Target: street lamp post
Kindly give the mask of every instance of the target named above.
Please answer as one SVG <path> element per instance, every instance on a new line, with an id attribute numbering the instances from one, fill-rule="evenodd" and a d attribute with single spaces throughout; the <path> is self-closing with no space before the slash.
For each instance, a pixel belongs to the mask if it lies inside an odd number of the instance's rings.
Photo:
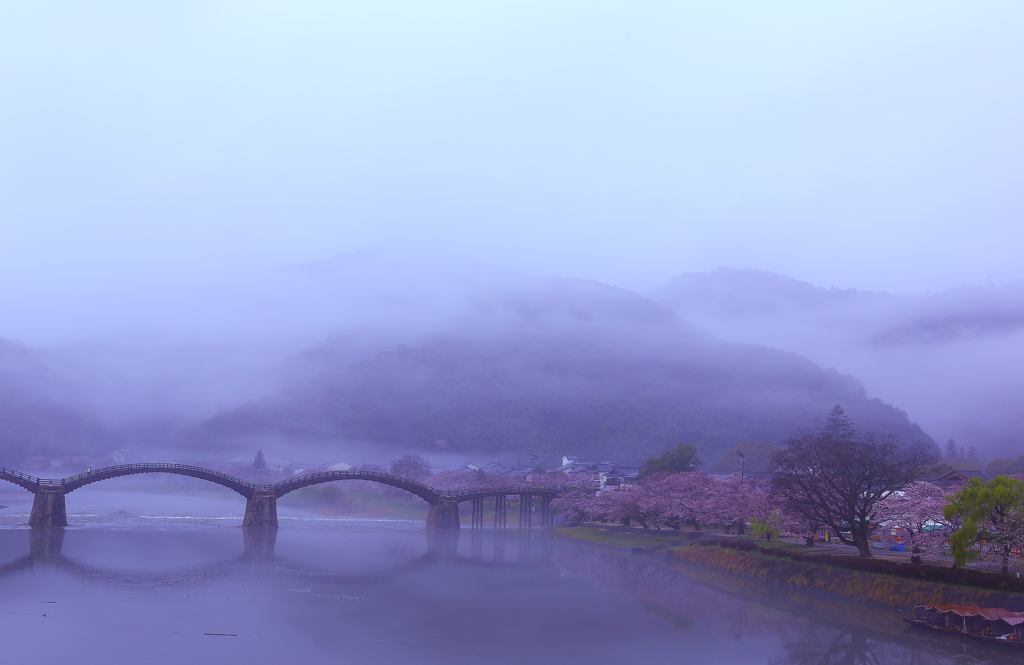
<path id="1" fill-rule="evenodd" d="M 740 461 L 740 467 L 741 483 L 744 478 L 744 468 L 745 456 L 742 451 L 737 451 L 736 454 Z"/>

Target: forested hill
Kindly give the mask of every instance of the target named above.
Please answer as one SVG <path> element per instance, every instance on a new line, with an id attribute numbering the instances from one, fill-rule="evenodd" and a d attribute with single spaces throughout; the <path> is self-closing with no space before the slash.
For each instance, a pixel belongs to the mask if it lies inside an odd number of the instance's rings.
<path id="1" fill-rule="evenodd" d="M 646 293 L 652 299 L 722 339 L 759 344 L 794 352 L 822 365 L 853 373 L 872 393 L 905 409 L 933 435 L 979 448 L 987 456 L 1017 457 L 1020 453 L 1020 433 L 1024 427 L 1024 412 L 1018 407 L 1024 390 L 1024 376 L 1008 369 L 1024 363 L 1024 283 L 959 287 L 928 294 L 892 294 L 849 289 L 822 288 L 784 276 L 761 271 L 720 269 L 711 272 L 683 274 Z"/>
<path id="2" fill-rule="evenodd" d="M 34 350 L 0 341 L 0 451 L 11 466 L 36 455 L 51 460 L 70 454 L 102 455 L 122 446 L 184 448 L 180 454 L 229 457 L 278 442 L 294 456 L 342 460 L 351 455 L 387 459 L 395 447 L 447 453 L 458 459 L 507 459 L 535 453 L 549 460 L 565 453 L 637 462 L 682 442 L 695 444 L 710 466 L 730 447 L 753 439 L 777 445 L 796 429 L 820 427 L 828 410 L 840 403 L 861 428 L 895 432 L 906 439 L 930 440 L 901 410 L 869 398 L 858 380 L 821 367 L 802 357 L 755 344 L 724 342 L 704 331 L 697 307 L 675 305 L 676 311 L 631 291 L 586 280 L 545 278 L 476 267 L 445 271 L 357 255 L 301 270 L 275 292 L 275 309 L 237 304 L 237 328 L 217 332 L 242 350 L 236 359 L 218 340 L 205 354 L 145 348 L 155 359 L 133 374 L 131 351 L 94 356 L 86 352 Z M 275 333 L 296 339 L 283 366 L 277 351 L 260 352 Z M 235 377 L 248 378 L 245 391 L 234 389 Z M 213 358 L 211 367 L 197 372 L 203 358 Z M 263 328 L 271 329 L 266 339 L 250 336 Z M 253 401 L 261 384 L 269 394 Z"/>
<path id="3" fill-rule="evenodd" d="M 103 439 L 105 432 L 99 422 L 88 414 L 53 397 L 60 392 L 57 380 L 44 362 L 32 350 L 0 338 L 0 451 L 1 465 L 16 466 L 28 457 L 39 456 L 52 457 L 91 450 Z"/>
<path id="4" fill-rule="evenodd" d="M 447 451 L 474 454 L 535 453 L 549 457 L 572 454 L 637 462 L 680 442 L 693 443 L 710 464 L 732 445 L 749 440 L 780 442 L 796 429 L 822 425 L 826 411 L 839 402 L 862 428 L 894 432 L 906 438 L 932 442 L 900 409 L 868 398 L 857 380 L 819 367 L 795 355 L 751 345 L 721 343 L 691 335 L 681 335 L 674 345 L 638 336 L 626 341 L 565 333 L 536 335 L 523 334 L 485 342 L 451 339 L 413 348 L 402 347 L 316 378 L 208 420 L 189 434 L 191 441 L 241 442 L 256 437 L 276 436 L 336 442 L 340 439 L 396 444 L 437 451 L 436 442 L 445 441 Z"/>

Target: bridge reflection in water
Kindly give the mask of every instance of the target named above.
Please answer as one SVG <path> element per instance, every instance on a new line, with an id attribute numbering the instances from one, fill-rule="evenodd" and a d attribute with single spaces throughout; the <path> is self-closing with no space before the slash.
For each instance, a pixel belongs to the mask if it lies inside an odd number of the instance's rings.
<path id="1" fill-rule="evenodd" d="M 68 525 L 65 501 L 66 495 L 88 484 L 122 476 L 150 473 L 167 473 L 197 478 L 229 488 L 247 498 L 242 527 L 274 528 L 278 526 L 276 500 L 295 490 L 323 483 L 350 480 L 370 481 L 398 488 L 419 496 L 429 504 L 427 523 L 428 529 L 455 530 L 460 529 L 459 503 L 472 502 L 472 529 L 482 529 L 484 525 L 485 501 L 493 503 L 494 529 L 506 529 L 508 503 L 513 502 L 519 506 L 518 528 L 549 527 L 554 522 L 551 502 L 557 492 L 549 489 L 519 486 L 453 490 L 439 490 L 418 481 L 387 473 L 368 471 L 327 471 L 296 476 L 273 484 L 256 484 L 218 471 L 190 465 L 162 463 L 120 465 L 93 470 L 62 479 L 37 478 L 12 469 L 0 467 L 0 479 L 13 483 L 33 493 L 34 499 L 29 524 L 34 527 L 62 527 Z"/>
<path id="2" fill-rule="evenodd" d="M 433 566 L 485 566 L 518 567 L 543 565 L 550 560 L 555 541 L 548 533 L 540 531 L 512 533 L 475 531 L 467 538 L 457 530 L 427 530 L 426 535 L 428 551 L 386 573 L 399 574 Z M 58 527 L 34 527 L 28 530 L 28 553 L 0 566 L 0 579 L 41 565 L 63 569 L 85 578 L 116 581 L 121 577 L 114 571 L 84 563 L 63 554 L 66 529 Z M 302 570 L 300 566 L 274 554 L 279 530 L 271 528 L 242 528 L 243 551 L 241 555 L 198 567 L 189 575 L 180 576 L 184 583 L 193 578 L 216 576 L 218 570 L 227 575 L 241 565 L 253 565 L 273 562 L 275 568 Z M 163 580 L 166 574 L 154 571 L 154 579 Z M 139 571 L 132 571 L 133 580 L 139 578 Z"/>

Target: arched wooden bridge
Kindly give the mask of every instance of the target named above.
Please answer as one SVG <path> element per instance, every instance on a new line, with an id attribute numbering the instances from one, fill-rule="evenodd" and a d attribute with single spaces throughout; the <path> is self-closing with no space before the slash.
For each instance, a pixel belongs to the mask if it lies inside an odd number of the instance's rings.
<path id="1" fill-rule="evenodd" d="M 62 479 L 37 478 L 12 469 L 0 467 L 0 479 L 13 483 L 35 494 L 30 520 L 30 526 L 67 526 L 65 499 L 67 494 L 86 485 L 116 477 L 147 473 L 167 473 L 189 476 L 224 486 L 244 496 L 247 502 L 242 527 L 278 527 L 276 500 L 295 490 L 314 485 L 344 480 L 365 480 L 395 487 L 419 496 L 430 505 L 427 520 L 427 528 L 447 529 L 460 528 L 458 504 L 472 500 L 472 527 L 483 527 L 484 499 L 494 498 L 494 524 L 496 528 L 505 528 L 508 497 L 518 497 L 520 510 L 519 528 L 533 527 L 535 499 L 540 498 L 538 526 L 550 526 L 553 516 L 549 502 L 558 493 L 551 489 L 517 486 L 453 490 L 439 490 L 421 482 L 393 474 L 371 471 L 325 471 L 292 477 L 273 484 L 256 484 L 215 470 L 189 465 L 165 463 L 144 463 L 119 465 L 92 470 Z"/>

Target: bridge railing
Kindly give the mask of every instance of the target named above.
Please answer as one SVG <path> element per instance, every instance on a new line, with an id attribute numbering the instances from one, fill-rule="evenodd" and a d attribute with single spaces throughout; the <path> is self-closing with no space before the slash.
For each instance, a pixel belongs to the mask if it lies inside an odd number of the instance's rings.
<path id="1" fill-rule="evenodd" d="M 99 475 L 105 475 L 122 471 L 139 470 L 177 470 L 190 471 L 216 477 L 249 488 L 257 487 L 252 483 L 228 474 L 207 468 L 190 465 L 167 463 L 136 463 L 112 466 L 85 472 L 56 481 L 51 484 L 70 484 Z"/>
<path id="2" fill-rule="evenodd" d="M 558 491 L 550 488 L 531 486 L 512 486 L 463 489 L 444 489 L 434 487 L 428 484 L 386 472 L 368 471 L 324 471 L 305 474 L 286 479 L 270 485 L 255 485 L 254 489 L 267 491 L 285 489 L 291 486 L 303 484 L 307 480 L 313 478 L 336 478 L 340 480 L 348 478 L 360 479 L 375 478 L 400 483 L 405 486 L 412 486 L 437 495 L 449 497 L 470 496 L 484 494 L 554 494 Z"/>
<path id="3" fill-rule="evenodd" d="M 480 495 L 501 494 L 556 494 L 558 490 L 542 487 L 518 486 L 507 486 L 503 487 L 479 488 L 445 490 L 441 489 L 435 490 L 443 496 L 457 497 L 464 496 Z"/>
<path id="4" fill-rule="evenodd" d="M 54 481 L 49 479 L 42 479 L 25 474 L 25 473 L 4 467 L 0 467 L 0 473 L 18 478 L 34 484 L 40 483 L 53 484 Z"/>
<path id="5" fill-rule="evenodd" d="M 98 476 L 105 476 L 123 471 L 142 470 L 173 470 L 188 471 L 218 478 L 248 489 L 260 491 L 276 491 L 303 484 L 310 479 L 378 479 L 407 488 L 412 487 L 437 496 L 456 497 L 502 494 L 557 494 L 557 490 L 543 487 L 513 486 L 461 489 L 439 489 L 424 483 L 390 473 L 374 471 L 326 471 L 300 475 L 271 484 L 256 484 L 222 472 L 199 466 L 170 463 L 136 463 L 119 465 L 92 470 L 61 479 L 51 479 L 37 478 L 13 469 L 0 467 L 0 472 L 36 485 L 57 486 L 72 484 Z"/>
<path id="6" fill-rule="evenodd" d="M 303 484 L 307 480 L 313 478 L 336 478 L 340 480 L 348 478 L 359 480 L 360 479 L 377 478 L 395 483 L 399 483 L 407 487 L 411 486 L 435 494 L 440 493 L 437 489 L 418 481 L 385 472 L 369 471 L 357 471 L 347 470 L 345 471 L 329 471 L 315 472 L 292 477 L 270 485 L 258 485 L 253 488 L 257 490 L 276 490 L 285 489 L 291 486 Z"/>

